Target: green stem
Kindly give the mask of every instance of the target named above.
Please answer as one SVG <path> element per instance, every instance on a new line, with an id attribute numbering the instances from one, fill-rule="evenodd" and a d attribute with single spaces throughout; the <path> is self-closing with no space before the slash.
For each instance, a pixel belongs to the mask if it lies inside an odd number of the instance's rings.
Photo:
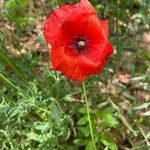
<path id="1" fill-rule="evenodd" d="M 85 85 L 84 81 L 83 83 L 83 87 L 84 95 L 86 103 L 86 107 L 88 120 L 90 129 L 91 136 L 93 144 L 94 149 L 97 150 L 94 137 L 93 131 L 92 124 L 89 111 L 89 105 L 88 101 L 87 96 Z"/>
<path id="2" fill-rule="evenodd" d="M 117 56 L 116 54 L 117 64 L 120 62 L 118 62 L 119 60 L 118 61 L 120 52 L 119 49 L 119 0 L 117 0 L 116 5 L 116 18 L 117 16 L 116 21 L 116 36 L 117 34 L 116 42 L 116 46 Z"/>

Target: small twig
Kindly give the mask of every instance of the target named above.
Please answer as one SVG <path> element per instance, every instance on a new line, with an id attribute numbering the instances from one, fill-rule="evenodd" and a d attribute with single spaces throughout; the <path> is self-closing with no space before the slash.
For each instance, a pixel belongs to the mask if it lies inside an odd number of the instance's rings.
<path id="1" fill-rule="evenodd" d="M 46 17 L 48 17 L 47 12 L 46 14 L 46 10 L 42 1 L 43 0 L 40 0 L 43 11 Z"/>
<path id="2" fill-rule="evenodd" d="M 22 52 L 21 51 L 11 39 L 1 30 L 0 31 L 7 39 L 9 41 L 20 53 L 22 56 Z"/>
<path id="3" fill-rule="evenodd" d="M 106 100 L 117 110 L 115 111 L 117 111 L 119 116 L 121 120 L 124 124 L 131 132 L 136 133 L 136 131 L 132 129 L 132 128 L 126 119 L 122 114 L 118 106 L 112 101 L 110 97 Z"/>
<path id="4" fill-rule="evenodd" d="M 43 11 L 47 19 L 48 16 L 46 12 L 46 10 L 42 1 L 43 0 L 40 0 Z M 49 51 L 48 43 L 46 41 L 45 43 L 47 52 L 48 51 Z M 50 68 L 51 68 L 50 62 L 50 58 L 48 62 L 50 63 L 48 63 Z M 49 55 L 50 55 L 50 54 L 49 53 Z"/>
<path id="5" fill-rule="evenodd" d="M 138 127 L 145 140 L 147 145 L 150 146 L 150 143 L 145 134 L 143 130 L 139 125 Z"/>

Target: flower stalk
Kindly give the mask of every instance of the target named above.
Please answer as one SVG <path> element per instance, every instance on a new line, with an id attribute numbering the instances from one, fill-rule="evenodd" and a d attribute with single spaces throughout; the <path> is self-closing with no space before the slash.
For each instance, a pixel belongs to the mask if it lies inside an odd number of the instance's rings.
<path id="1" fill-rule="evenodd" d="M 87 97 L 86 89 L 85 86 L 85 82 L 82 83 L 83 87 L 84 96 L 86 103 L 86 107 L 88 120 L 90 129 L 90 132 L 91 136 L 94 149 L 97 150 L 94 137 L 92 125 L 90 114 L 89 109 L 89 103 Z"/>

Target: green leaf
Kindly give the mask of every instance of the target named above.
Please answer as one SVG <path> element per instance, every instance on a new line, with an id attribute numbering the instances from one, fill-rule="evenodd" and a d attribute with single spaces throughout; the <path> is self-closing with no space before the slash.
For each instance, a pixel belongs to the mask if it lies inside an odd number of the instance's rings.
<path id="1" fill-rule="evenodd" d="M 150 116 L 150 111 L 147 111 L 143 113 L 141 114 L 145 116 Z"/>
<path id="2" fill-rule="evenodd" d="M 111 138 L 105 135 L 102 135 L 101 140 L 102 143 L 111 150 L 118 150 L 118 148 L 116 144 L 115 144 Z"/>
<path id="3" fill-rule="evenodd" d="M 35 140 L 35 141 L 39 141 L 38 138 L 38 134 L 34 133 L 35 132 L 31 132 L 27 134 L 28 139 Z"/>
<path id="4" fill-rule="evenodd" d="M 85 107 L 83 107 L 79 109 L 79 113 L 83 114 L 87 114 L 85 113 L 87 112 Z"/>
<path id="5" fill-rule="evenodd" d="M 118 123 L 118 122 L 114 116 L 112 115 L 114 114 L 108 113 L 103 112 L 97 117 L 102 120 L 103 125 L 109 127 L 115 127 Z"/>
<path id="6" fill-rule="evenodd" d="M 44 43 L 42 42 L 46 40 L 45 39 L 43 35 L 43 31 L 39 31 L 38 34 L 37 39 L 36 39 L 38 43 L 41 43 L 39 44 Z"/>
<path id="7" fill-rule="evenodd" d="M 93 142 L 91 141 L 89 141 L 86 146 L 85 149 L 86 150 L 94 150 Z"/>
<path id="8" fill-rule="evenodd" d="M 115 117 L 111 114 L 105 114 L 104 113 L 103 118 L 105 122 L 106 126 L 109 126 L 113 127 L 117 125 L 118 123 Z"/>
<path id="9" fill-rule="evenodd" d="M 86 143 L 86 140 L 80 139 L 76 139 L 72 142 L 75 144 L 79 146 L 83 146 L 86 145 L 87 141 Z"/>
<path id="10" fill-rule="evenodd" d="M 144 80 L 146 77 L 146 75 L 144 75 L 142 76 L 134 77 L 130 80 L 135 81 Z"/>
<path id="11" fill-rule="evenodd" d="M 34 125 L 35 129 L 36 129 L 42 132 L 43 133 L 47 131 L 50 127 L 50 126 L 47 122 L 46 124 L 42 123 L 38 122 L 40 123 L 35 123 Z"/>
<path id="12" fill-rule="evenodd" d="M 144 109 L 149 107 L 150 105 L 150 103 L 144 103 L 142 104 L 137 106 L 132 109 L 139 110 Z"/>
<path id="13" fill-rule="evenodd" d="M 20 7 L 25 7 L 29 4 L 29 0 L 18 0 L 17 3 L 18 3 Z"/>
<path id="14" fill-rule="evenodd" d="M 84 125 L 88 123 L 88 121 L 87 117 L 84 117 L 80 119 L 77 123 L 77 125 Z"/>
<path id="15" fill-rule="evenodd" d="M 86 137 L 90 136 L 90 130 L 88 126 L 85 127 L 85 126 L 78 128 L 80 129 L 82 133 L 84 133 L 85 138 Z"/>

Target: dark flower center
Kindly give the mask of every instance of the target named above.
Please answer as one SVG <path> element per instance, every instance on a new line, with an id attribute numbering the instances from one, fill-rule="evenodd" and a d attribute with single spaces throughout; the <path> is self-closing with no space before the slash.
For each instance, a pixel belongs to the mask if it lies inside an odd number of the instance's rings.
<path id="1" fill-rule="evenodd" d="M 83 49 L 86 47 L 86 43 L 83 41 L 79 41 L 77 44 L 78 48 Z"/>
<path id="2" fill-rule="evenodd" d="M 87 41 L 83 38 L 80 37 L 76 39 L 74 43 L 75 47 L 75 49 L 79 52 L 85 50 L 87 47 Z"/>

